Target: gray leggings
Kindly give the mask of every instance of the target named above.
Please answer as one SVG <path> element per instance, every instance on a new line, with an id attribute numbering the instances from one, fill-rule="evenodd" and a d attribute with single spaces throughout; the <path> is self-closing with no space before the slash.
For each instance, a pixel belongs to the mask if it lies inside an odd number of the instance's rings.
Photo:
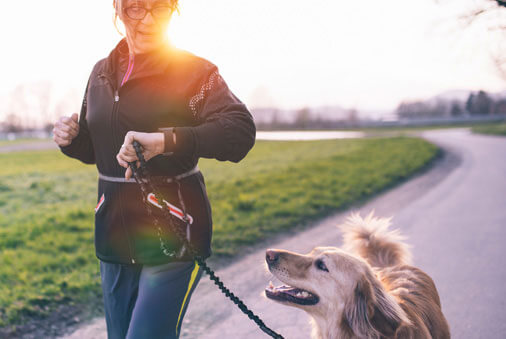
<path id="1" fill-rule="evenodd" d="M 202 268 L 195 262 L 175 262 L 157 266 L 129 265 L 117 264 L 100 261 L 100 269 L 107 327 L 108 339 L 179 338 L 181 325 L 192 294 L 202 275 Z"/>

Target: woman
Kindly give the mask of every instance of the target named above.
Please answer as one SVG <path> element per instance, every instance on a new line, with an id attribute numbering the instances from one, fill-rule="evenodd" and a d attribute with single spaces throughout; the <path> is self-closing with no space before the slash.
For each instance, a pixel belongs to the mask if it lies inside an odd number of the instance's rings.
<path id="1" fill-rule="evenodd" d="M 177 338 L 190 297 L 202 274 L 201 269 L 187 251 L 183 253 L 181 241 L 164 226 L 160 233 L 147 211 L 150 202 L 156 217 L 163 219 L 161 208 L 170 208 L 174 221 L 178 227 L 186 227 L 180 216 L 181 208 L 177 192 L 179 182 L 186 211 L 191 221 L 189 228 L 185 229 L 187 237 L 203 258 L 209 257 L 212 225 L 211 210 L 205 188 L 204 178 L 196 166 L 200 157 L 239 162 L 254 145 L 256 129 L 251 115 L 245 106 L 229 89 L 213 63 L 170 45 L 164 36 L 172 15 L 177 8 L 177 0 L 115 0 L 114 5 L 116 14 L 126 27 L 126 35 L 111 52 L 108 57 L 101 60 L 95 65 L 90 75 L 79 118 L 76 112 L 70 117 L 61 117 L 54 125 L 54 139 L 63 153 L 87 164 L 96 164 L 99 173 L 97 203 L 95 210 L 95 254 L 99 258 L 108 334 L 108 338 Z M 164 196 L 166 204 L 151 198 L 144 204 L 141 189 L 132 176 L 128 162 L 138 162 L 132 143 L 136 139 L 143 147 L 143 153 L 154 182 Z"/>

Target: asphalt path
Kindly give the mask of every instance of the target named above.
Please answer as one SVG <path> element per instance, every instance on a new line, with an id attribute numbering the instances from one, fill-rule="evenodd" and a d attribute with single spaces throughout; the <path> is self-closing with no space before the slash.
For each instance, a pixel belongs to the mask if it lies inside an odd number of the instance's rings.
<path id="1" fill-rule="evenodd" d="M 448 319 L 453 338 L 506 338 L 506 264 L 506 167 L 506 138 L 471 134 L 466 128 L 423 132 L 421 136 L 445 149 L 443 157 L 430 169 L 393 189 L 376 196 L 372 199 L 345 212 L 336 214 L 319 221 L 313 226 L 274 238 L 251 249 L 239 259 L 227 265 L 215 263 L 223 268 L 216 270 L 224 283 L 273 329 L 288 339 L 309 338 L 311 330 L 308 316 L 302 311 L 272 302 L 263 296 L 263 290 L 271 279 L 275 285 L 280 284 L 264 267 L 265 248 L 277 248 L 306 253 L 316 246 L 339 246 L 342 238 L 336 228 L 353 209 L 364 215 L 374 209 L 377 216 L 392 216 L 393 227 L 402 229 L 412 247 L 415 265 L 428 273 L 436 283 L 441 299 L 443 312 Z M 207 277 L 203 277 L 192 298 L 182 329 L 182 338 L 261 338 L 268 337 L 234 305 L 222 295 Z M 104 319 L 96 319 L 65 338 L 106 338 Z"/>

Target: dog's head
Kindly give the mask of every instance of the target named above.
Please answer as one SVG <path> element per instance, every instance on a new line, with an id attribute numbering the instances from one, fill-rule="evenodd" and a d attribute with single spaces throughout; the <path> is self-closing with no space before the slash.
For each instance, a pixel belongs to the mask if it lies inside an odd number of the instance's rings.
<path id="1" fill-rule="evenodd" d="M 404 312 L 393 298 L 384 289 L 380 282 L 375 276 L 369 264 L 363 260 L 334 247 L 317 247 L 308 254 L 304 255 L 282 250 L 266 250 L 266 261 L 268 269 L 280 280 L 287 285 L 275 287 L 271 284 L 265 289 L 265 293 L 268 298 L 287 305 L 300 308 L 309 313 L 320 327 L 335 327 L 351 336 L 364 337 L 381 334 L 389 336 L 394 333 L 403 321 L 409 323 Z"/>

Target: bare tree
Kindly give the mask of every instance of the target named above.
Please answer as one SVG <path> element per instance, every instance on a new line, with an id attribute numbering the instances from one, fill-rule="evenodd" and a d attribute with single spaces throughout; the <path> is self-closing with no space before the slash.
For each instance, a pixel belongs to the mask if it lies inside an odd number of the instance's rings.
<path id="1" fill-rule="evenodd" d="M 491 50 L 491 57 L 502 79 L 506 80 L 506 9 L 506 0 L 488 0 L 488 2 L 496 6 L 490 6 L 477 11 L 474 15 L 471 16 L 472 20 L 479 20 L 483 18 L 486 20 L 493 19 L 492 24 L 489 28 L 489 30 L 496 30 L 501 33 L 501 40 L 498 44 L 495 50 Z"/>
<path id="2" fill-rule="evenodd" d="M 490 18 L 491 15 L 495 15 L 498 13 L 502 13 L 506 8 L 506 0 L 483 0 L 481 4 L 479 4 L 473 9 L 459 16 L 459 20 L 463 23 L 469 25 L 473 24 L 476 21 L 486 17 Z M 501 22 L 497 22 L 501 26 L 496 26 L 496 28 L 506 29 L 506 26 Z M 438 3 L 444 3 L 450 0 L 434 0 Z"/>
<path id="3" fill-rule="evenodd" d="M 80 100 L 78 93 L 75 88 L 71 88 L 64 95 L 57 103 L 55 107 L 51 110 L 51 114 L 48 115 L 48 118 L 44 125 L 44 130 L 49 134 L 51 133 L 55 122 L 62 116 L 70 116 L 74 112 L 80 112 L 75 108 L 79 108 Z"/>
<path id="4" fill-rule="evenodd" d="M 473 25 L 480 22 L 485 23 L 490 34 L 495 33 L 497 34 L 497 42 L 496 46 L 490 46 L 490 52 L 492 60 L 498 71 L 502 79 L 506 80 L 506 0 L 484 0 L 479 3 L 473 9 L 464 11 L 462 14 L 457 17 L 458 21 L 462 24 L 463 28 L 468 28 Z M 452 1 L 461 1 L 459 0 L 433 0 L 437 3 L 444 3 Z"/>
<path id="5" fill-rule="evenodd" d="M 308 128 L 312 118 L 309 108 L 305 107 L 298 110 L 297 110 L 295 119 L 294 124 L 296 127 L 301 128 Z"/>
<path id="6" fill-rule="evenodd" d="M 358 110 L 356 108 L 352 108 L 347 111 L 347 120 L 349 123 L 353 125 L 357 123 L 359 120 L 358 114 Z"/>
<path id="7" fill-rule="evenodd" d="M 4 123 L 4 128 L 18 131 L 43 128 L 47 131 L 52 129 L 52 125 L 56 119 L 55 110 L 52 106 L 53 89 L 52 84 L 48 81 L 42 81 L 34 83 L 27 83 L 16 86 L 9 96 L 6 119 Z M 69 100 L 62 100 L 65 104 L 60 103 L 70 109 Z M 75 94 L 67 96 L 75 100 Z"/>
<path id="8" fill-rule="evenodd" d="M 17 133 L 22 131 L 23 129 L 23 125 L 21 119 L 18 115 L 11 113 L 10 112 L 2 122 L 2 124 L 1 122 L 2 130 L 8 133 Z"/>
<path id="9" fill-rule="evenodd" d="M 27 99 L 28 95 L 28 89 L 26 84 L 20 84 L 11 92 L 10 97 L 8 110 L 8 114 L 4 122 L 4 125 L 11 129 L 11 132 L 15 132 L 29 128 L 34 123 L 28 114 L 29 106 Z"/>
<path id="10" fill-rule="evenodd" d="M 44 126 L 52 121 L 52 111 L 50 106 L 52 97 L 52 87 L 50 82 L 44 81 L 35 84 L 31 87 L 31 91 L 32 99 L 34 100 L 33 105 L 33 113 L 39 117 L 40 125 Z"/>

